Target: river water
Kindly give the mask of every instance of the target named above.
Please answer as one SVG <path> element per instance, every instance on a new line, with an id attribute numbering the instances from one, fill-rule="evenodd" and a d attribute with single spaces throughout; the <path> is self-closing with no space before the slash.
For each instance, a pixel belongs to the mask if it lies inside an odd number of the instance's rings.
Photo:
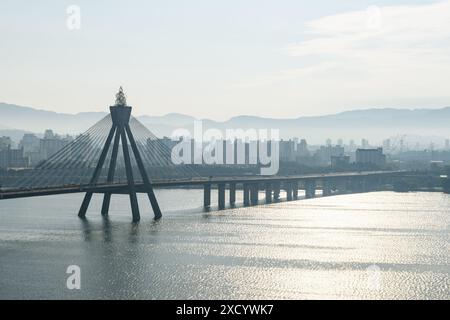
<path id="1" fill-rule="evenodd" d="M 142 221 L 137 225 L 132 225 L 128 198 L 124 196 L 113 196 L 109 220 L 100 216 L 101 197 L 94 198 L 86 221 L 78 220 L 77 214 L 83 195 L 70 195 L 0 201 L 0 298 L 7 299 L 247 299 L 450 299 L 450 196 L 438 193 L 402 193 L 382 192 L 338 196 L 208 212 L 201 211 L 203 190 L 156 190 L 164 215 L 163 220 L 153 222 L 147 198 L 140 197 Z M 79 266 L 81 290 L 69 290 L 66 285 L 67 269 L 71 265 Z"/>

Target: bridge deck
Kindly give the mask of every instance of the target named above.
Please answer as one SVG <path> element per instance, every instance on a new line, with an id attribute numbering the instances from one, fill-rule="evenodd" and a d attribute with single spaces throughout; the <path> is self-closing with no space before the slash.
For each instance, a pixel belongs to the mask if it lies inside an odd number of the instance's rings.
<path id="1" fill-rule="evenodd" d="M 368 172 L 356 172 L 316 174 L 289 176 L 254 176 L 232 177 L 222 177 L 200 178 L 181 180 L 158 180 L 152 182 L 153 187 L 161 188 L 168 187 L 174 187 L 203 185 L 208 183 L 215 184 L 221 184 L 234 183 L 238 184 L 245 183 L 255 183 L 310 180 L 318 180 L 344 178 L 378 176 L 394 175 L 405 174 L 405 171 L 372 171 Z M 43 196 L 86 192 L 101 193 L 107 192 L 116 193 L 126 193 L 127 184 L 123 183 L 117 183 L 115 184 L 99 184 L 94 186 L 84 185 L 73 185 L 42 189 L 1 190 L 0 195 L 0 200 Z M 143 183 L 136 183 L 136 192 L 145 192 Z"/>

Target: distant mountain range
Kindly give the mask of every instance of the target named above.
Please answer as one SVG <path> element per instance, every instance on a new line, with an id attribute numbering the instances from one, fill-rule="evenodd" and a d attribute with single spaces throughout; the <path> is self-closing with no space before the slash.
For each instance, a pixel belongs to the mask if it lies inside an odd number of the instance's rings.
<path id="1" fill-rule="evenodd" d="M 383 139 L 394 136 L 411 135 L 430 137 L 431 140 L 438 139 L 450 138 L 450 107 L 438 109 L 416 109 L 412 110 L 392 108 L 357 110 L 322 116 L 313 116 L 290 119 L 276 119 L 251 116 L 238 116 L 223 122 L 203 119 L 203 129 L 216 128 L 220 130 L 241 128 L 268 129 L 280 129 L 281 138 L 289 138 L 294 137 L 305 138 L 312 143 L 322 143 L 329 137 L 335 142 L 338 138 L 359 140 L 364 137 L 378 143 Z M 93 112 L 73 114 L 59 113 L 4 103 L 0 103 L 0 135 L 10 135 L 15 139 L 22 136 L 24 132 L 42 133 L 45 129 L 50 128 L 61 134 L 75 134 L 83 132 L 102 118 L 108 114 L 104 112 Z M 155 116 L 145 115 L 137 118 L 157 136 L 170 136 L 176 128 L 186 128 L 192 132 L 195 118 L 187 115 L 171 113 L 164 116 Z"/>

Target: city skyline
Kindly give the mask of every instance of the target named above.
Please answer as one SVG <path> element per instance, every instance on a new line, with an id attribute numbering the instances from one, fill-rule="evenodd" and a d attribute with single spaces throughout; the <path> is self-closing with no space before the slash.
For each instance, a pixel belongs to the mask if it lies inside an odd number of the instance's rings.
<path id="1" fill-rule="evenodd" d="M 390 139 L 383 140 L 382 144 L 374 144 L 362 137 L 359 141 L 352 140 L 346 141 L 339 139 L 334 141 L 329 138 L 322 144 L 308 144 L 307 139 L 291 138 L 287 140 L 280 139 L 275 150 L 279 150 L 279 161 L 286 163 L 294 163 L 324 167 L 347 167 L 352 163 L 365 163 L 365 161 L 377 163 L 381 167 L 386 161 L 386 154 L 391 157 L 390 161 L 397 159 L 406 159 L 410 158 L 415 160 L 436 162 L 449 161 L 450 139 L 445 139 L 443 146 L 431 143 L 425 148 L 418 143 L 414 146 L 403 140 L 397 141 Z M 19 144 L 7 136 L 0 136 L 0 167 L 18 168 L 33 167 L 44 161 L 73 141 L 87 134 L 82 134 L 75 137 L 69 135 L 61 136 L 48 129 L 42 137 L 32 133 L 24 134 Z M 252 153 L 260 148 L 254 149 L 255 143 L 260 144 L 264 141 L 260 139 L 253 140 L 251 139 L 246 142 L 238 138 L 232 141 L 225 138 L 218 143 L 223 145 L 222 156 L 219 160 L 214 157 L 215 164 L 223 165 L 230 164 L 251 164 L 258 156 Z M 147 144 L 151 145 L 155 142 L 166 147 L 169 153 L 174 150 L 183 160 L 179 164 L 204 164 L 203 162 L 197 163 L 196 147 L 199 142 L 204 158 L 210 147 L 210 141 L 198 141 L 193 138 L 175 140 L 168 137 L 161 137 L 152 142 L 147 140 Z M 183 150 L 187 147 L 190 151 L 187 160 L 180 152 L 180 146 Z M 238 150 L 245 150 L 245 154 L 239 163 Z M 235 155 L 231 158 L 228 155 L 229 151 Z M 273 144 L 275 140 L 270 139 L 269 145 Z M 233 159 L 236 163 L 231 163 L 229 159 Z M 411 152 L 420 152 L 415 154 L 407 154 Z M 237 145 L 245 146 L 243 149 Z M 368 155 L 361 156 L 364 152 Z"/>
<path id="2" fill-rule="evenodd" d="M 327 139 L 331 137 L 335 143 L 339 139 L 346 141 L 354 140 L 358 141 L 363 138 L 368 139 L 376 146 L 381 146 L 384 139 L 403 140 L 411 146 L 417 144 L 428 147 L 431 143 L 435 145 L 444 145 L 449 135 L 447 123 L 450 116 L 450 107 L 438 109 L 416 109 L 412 110 L 398 109 L 378 109 L 356 110 L 316 117 L 304 117 L 289 119 L 265 118 L 254 116 L 239 116 L 223 122 L 219 122 L 208 119 L 200 120 L 188 115 L 171 113 L 164 116 L 155 116 L 145 115 L 137 117 L 159 137 L 171 136 L 179 129 L 192 130 L 197 121 L 201 121 L 205 129 L 212 128 L 218 129 L 225 133 L 226 129 L 280 129 L 280 138 L 286 139 L 295 138 L 305 138 L 314 144 L 321 144 Z M 12 136 L 14 140 L 18 141 L 23 133 L 30 132 L 41 134 L 47 129 L 51 129 L 62 135 L 68 134 L 75 135 L 82 133 L 91 125 L 107 114 L 104 112 L 93 112 L 73 114 L 57 113 L 45 110 L 0 103 L 0 135 Z"/>

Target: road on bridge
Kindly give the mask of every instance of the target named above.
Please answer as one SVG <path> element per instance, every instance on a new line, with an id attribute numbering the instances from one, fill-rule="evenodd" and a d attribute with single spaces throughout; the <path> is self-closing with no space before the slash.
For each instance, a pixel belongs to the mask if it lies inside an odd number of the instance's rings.
<path id="1" fill-rule="evenodd" d="M 169 180 L 156 180 L 152 181 L 152 186 L 159 188 L 190 186 L 210 184 L 224 184 L 233 183 L 237 184 L 244 183 L 273 182 L 311 180 L 318 180 L 338 178 L 366 177 L 381 176 L 393 176 L 404 175 L 408 171 L 368 171 L 366 172 L 351 172 L 337 173 L 315 174 L 288 176 L 247 176 L 217 177 Z M 96 184 L 95 186 L 85 185 L 72 185 L 40 189 L 0 190 L 0 200 L 23 198 L 53 195 L 88 192 L 99 193 L 109 192 L 114 193 L 125 193 L 121 191 L 126 189 L 128 185 L 124 183 L 105 184 Z M 143 183 L 136 183 L 136 192 L 145 192 L 145 187 Z"/>

